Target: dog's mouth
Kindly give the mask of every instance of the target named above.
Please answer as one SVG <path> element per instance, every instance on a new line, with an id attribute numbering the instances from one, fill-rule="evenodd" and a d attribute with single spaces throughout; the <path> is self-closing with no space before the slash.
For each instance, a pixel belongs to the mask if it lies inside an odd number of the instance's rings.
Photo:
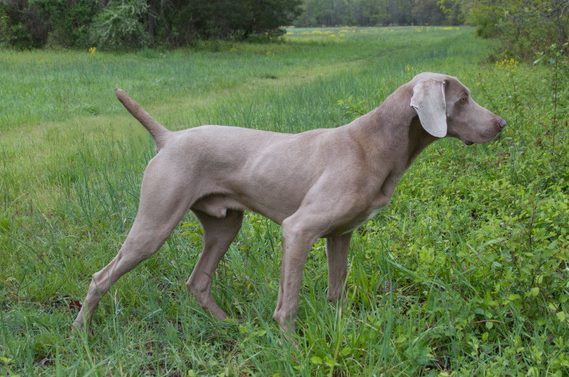
<path id="1" fill-rule="evenodd" d="M 489 131 L 481 133 L 477 135 L 473 135 L 469 136 L 472 137 L 475 141 L 471 139 L 461 138 L 461 139 L 465 145 L 469 146 L 475 144 L 480 144 L 488 142 L 494 139 L 500 134 L 500 130 L 499 129 L 496 133 L 493 129 Z"/>

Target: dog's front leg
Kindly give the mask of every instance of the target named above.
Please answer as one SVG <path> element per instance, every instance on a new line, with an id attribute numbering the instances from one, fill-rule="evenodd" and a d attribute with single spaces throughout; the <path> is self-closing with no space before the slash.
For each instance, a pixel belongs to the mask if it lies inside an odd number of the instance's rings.
<path id="1" fill-rule="evenodd" d="M 302 282 L 302 275 L 307 256 L 319 235 L 315 228 L 309 225 L 297 217 L 294 216 L 285 220 L 282 225 L 284 241 L 283 244 L 283 256 L 281 270 L 281 278 L 278 297 L 277 304 L 273 317 L 279 324 L 282 330 L 287 331 L 293 331 L 298 304 L 300 287 Z"/>
<path id="2" fill-rule="evenodd" d="M 327 297 L 329 301 L 337 301 L 342 297 L 347 273 L 347 262 L 349 247 L 352 235 L 352 231 L 338 236 L 331 236 L 327 238 L 327 243 L 326 248 L 329 271 L 328 280 L 328 292 Z"/>

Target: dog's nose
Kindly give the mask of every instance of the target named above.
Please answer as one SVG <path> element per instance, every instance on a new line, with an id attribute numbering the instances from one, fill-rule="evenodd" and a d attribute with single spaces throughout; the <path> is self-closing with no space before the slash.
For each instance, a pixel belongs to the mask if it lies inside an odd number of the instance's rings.
<path id="1" fill-rule="evenodd" d="M 500 117 L 497 117 L 496 120 L 497 125 L 502 129 L 506 126 L 506 121 Z"/>

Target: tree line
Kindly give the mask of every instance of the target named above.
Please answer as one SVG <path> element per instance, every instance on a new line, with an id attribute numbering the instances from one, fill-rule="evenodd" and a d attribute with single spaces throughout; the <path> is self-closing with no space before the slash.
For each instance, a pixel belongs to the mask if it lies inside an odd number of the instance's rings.
<path id="1" fill-rule="evenodd" d="M 48 46 L 56 46 L 76 48 L 91 46 L 109 49 L 121 49 L 162 46 L 167 47 L 178 47 L 188 45 L 198 39 L 245 39 L 253 35 L 275 35 L 282 33 L 281 26 L 290 25 L 301 12 L 301 0 L 0 0 L 0 43 L 18 48 L 38 48 Z"/>
<path id="2" fill-rule="evenodd" d="M 303 0 L 303 13 L 293 22 L 297 26 L 337 26 L 341 25 L 360 26 L 414 25 L 434 25 L 461 24 L 464 20 L 459 4 L 452 4 L 439 0 Z"/>
<path id="3" fill-rule="evenodd" d="M 483 37 L 495 37 L 502 40 L 505 53 L 529 59 L 550 46 L 566 54 L 568 50 L 569 14 L 569 0 L 315 0 L 0 0 L 0 45 L 22 48 L 38 48 L 49 46 L 80 48 L 91 46 L 108 49 L 128 49 L 146 47 L 174 47 L 187 46 L 200 39 L 245 39 L 253 37 L 271 38 L 282 35 L 284 26 L 321 26 L 444 25 L 469 24 L 477 26 L 477 33 Z"/>
<path id="4" fill-rule="evenodd" d="M 502 42 L 502 55 L 509 55 L 531 60 L 539 53 L 552 48 L 566 55 L 569 50 L 569 0 L 395 0 L 303 0 L 303 13 L 293 23 L 298 26 L 327 26 L 350 25 L 366 26 L 389 25 L 449 25 L 466 24 L 475 25 L 480 36 L 488 38 L 499 38 Z"/>
<path id="5" fill-rule="evenodd" d="M 0 0 L 0 43 L 18 48 L 36 48 L 51 46 L 78 48 L 92 46 L 109 49 L 117 49 L 164 46 L 169 47 L 186 46 L 199 39 L 245 39 L 252 36 L 272 37 L 281 35 L 283 26 L 333 26 L 346 25 L 369 26 L 392 25 L 425 25 L 458 24 L 463 21 L 459 6 L 443 8 L 441 0 Z"/>

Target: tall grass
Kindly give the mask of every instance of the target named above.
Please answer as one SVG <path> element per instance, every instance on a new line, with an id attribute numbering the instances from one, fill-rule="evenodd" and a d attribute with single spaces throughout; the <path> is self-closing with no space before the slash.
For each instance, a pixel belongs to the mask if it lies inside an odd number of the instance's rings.
<path id="1" fill-rule="evenodd" d="M 470 28 L 293 29 L 282 44 L 205 43 L 193 49 L 116 54 L 69 51 L 0 52 L 0 356 L 0 371 L 4 374 L 37 375 L 337 375 L 563 375 L 569 372 L 567 280 L 569 201 L 567 122 L 560 110 L 567 107 L 566 95 L 553 107 L 548 68 L 483 63 L 494 45 L 475 38 Z M 474 98 L 508 120 L 508 126 L 497 142 L 467 148 L 455 140 L 442 140 L 423 153 L 401 182 L 390 205 L 357 232 L 352 243 L 346 301 L 340 304 L 326 303 L 326 265 L 323 241 L 316 244 L 308 259 L 296 335 L 284 338 L 271 318 L 278 285 L 281 240 L 278 226 L 250 213 L 238 237 L 220 266 L 213 283 L 213 294 L 232 319 L 221 323 L 208 316 L 184 289 L 201 248 L 199 223 L 189 214 L 158 253 L 120 280 L 102 301 L 93 321 L 94 334 L 73 337 L 68 330 L 91 277 L 115 255 L 135 216 L 141 173 L 154 152 L 151 140 L 114 100 L 113 87 L 123 87 L 169 128 L 176 129 L 204 124 L 225 124 L 288 132 L 341 125 L 378 105 L 391 92 L 421 70 L 453 73 L 472 89 Z M 568 83 L 565 78 L 555 90 L 567 94 Z"/>

